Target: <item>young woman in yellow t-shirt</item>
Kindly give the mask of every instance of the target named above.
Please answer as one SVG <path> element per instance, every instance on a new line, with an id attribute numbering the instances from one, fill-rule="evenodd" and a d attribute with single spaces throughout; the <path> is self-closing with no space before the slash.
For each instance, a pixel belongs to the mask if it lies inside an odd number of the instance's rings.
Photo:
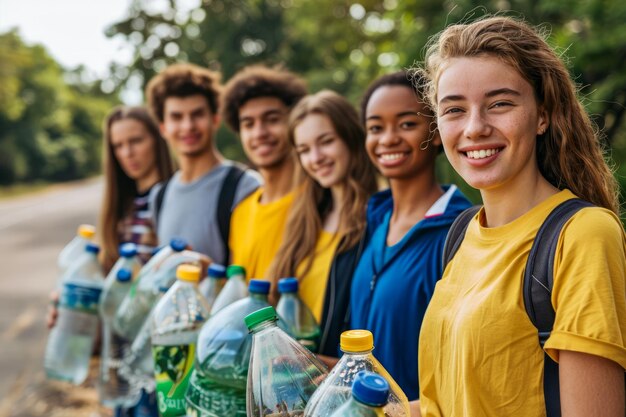
<path id="1" fill-rule="evenodd" d="M 447 157 L 455 169 L 470 185 L 480 190 L 484 206 L 471 221 L 461 245 L 438 284 L 424 319 L 420 337 L 419 360 L 421 416 L 543 416 L 546 412 L 543 394 L 543 353 L 536 331 L 526 314 L 522 293 L 522 277 L 529 250 L 538 229 L 551 210 L 561 202 L 577 196 L 598 206 L 580 210 L 562 229 L 556 255 L 551 300 L 556 313 L 554 328 L 543 348 L 559 364 L 560 400 L 562 416 L 624 416 L 624 369 L 626 365 L 626 263 L 624 233 L 620 223 L 616 183 L 602 155 L 596 130 L 576 96 L 576 88 L 561 60 L 536 31 L 523 22 L 507 17 L 491 17 L 472 23 L 451 26 L 442 32 L 428 48 L 425 72 L 429 82 L 431 104 L 436 111 L 438 128 Z"/>
<path id="2" fill-rule="evenodd" d="M 334 305 L 341 307 L 330 314 L 324 307 L 327 290 L 327 284 L 333 263 L 342 254 L 350 252 L 350 257 L 357 256 L 357 248 L 365 229 L 365 211 L 368 198 L 377 188 L 375 171 L 368 158 L 364 148 L 365 134 L 356 111 L 347 100 L 334 92 L 327 90 L 303 98 L 291 112 L 289 123 L 289 136 L 303 170 L 304 179 L 292 206 L 281 245 L 267 275 L 275 281 L 281 278 L 293 276 L 297 277 L 300 283 L 299 293 L 318 321 L 322 323 L 322 345 L 319 352 L 337 356 L 339 332 L 334 328 L 344 323 L 347 309 L 347 299 L 342 303 L 335 301 Z M 340 283 L 348 295 L 350 273 L 335 274 L 338 282 L 329 284 L 328 289 L 334 291 Z M 330 331 L 337 337 L 327 337 Z M 356 261 L 341 263 L 355 265 Z"/>

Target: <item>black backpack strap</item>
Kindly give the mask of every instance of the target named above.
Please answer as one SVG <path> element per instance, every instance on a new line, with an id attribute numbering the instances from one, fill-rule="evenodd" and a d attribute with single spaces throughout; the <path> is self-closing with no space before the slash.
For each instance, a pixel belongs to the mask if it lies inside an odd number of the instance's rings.
<path id="1" fill-rule="evenodd" d="M 531 248 L 524 273 L 523 294 L 526 312 L 538 331 L 539 343 L 543 347 L 552 330 L 555 318 L 555 313 L 551 303 L 551 295 L 553 283 L 554 262 L 558 240 L 564 224 L 580 209 L 594 205 L 581 199 L 570 199 L 557 206 L 547 217 L 538 231 Z M 544 352 L 544 396 L 546 405 L 547 417 L 561 416 L 558 365 Z"/>
<path id="2" fill-rule="evenodd" d="M 170 181 L 170 179 L 167 179 L 162 185 L 160 189 L 159 189 L 155 198 L 154 217 L 156 221 L 158 227 L 159 218 L 164 198 L 165 192 Z"/>
<path id="3" fill-rule="evenodd" d="M 230 221 L 232 213 L 232 209 L 238 185 L 245 172 L 247 167 L 238 164 L 234 164 L 229 167 L 221 187 L 217 207 L 217 218 L 219 230 L 224 249 L 225 257 L 222 261 L 222 265 L 228 265 L 230 256 L 229 243 Z"/>
<path id="4" fill-rule="evenodd" d="M 444 271 L 446 267 L 458 250 L 464 238 L 468 225 L 471 220 L 481 208 L 481 206 L 477 205 L 465 210 L 459 214 L 452 224 L 447 234 L 444 245 L 442 261 L 442 271 Z"/>

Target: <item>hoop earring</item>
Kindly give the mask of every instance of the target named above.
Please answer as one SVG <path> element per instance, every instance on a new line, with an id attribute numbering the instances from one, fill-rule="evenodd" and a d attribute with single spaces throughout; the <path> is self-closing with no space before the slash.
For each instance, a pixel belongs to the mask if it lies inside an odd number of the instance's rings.
<path id="1" fill-rule="evenodd" d="M 429 145 L 432 140 L 432 137 L 430 137 L 430 138 L 421 142 L 419 148 L 422 151 L 424 151 L 428 149 Z"/>

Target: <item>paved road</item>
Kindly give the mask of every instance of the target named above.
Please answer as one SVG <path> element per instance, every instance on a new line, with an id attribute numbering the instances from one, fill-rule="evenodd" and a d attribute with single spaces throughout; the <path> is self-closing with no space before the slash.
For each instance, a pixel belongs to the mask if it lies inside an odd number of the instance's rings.
<path id="1" fill-rule="evenodd" d="M 46 404 L 23 404 L 30 399 L 36 401 L 36 390 L 43 385 L 43 355 L 47 334 L 44 321 L 48 295 L 57 280 L 56 257 L 64 245 L 74 236 L 77 226 L 83 223 L 96 224 L 102 190 L 102 179 L 96 179 L 50 187 L 46 190 L 37 194 L 8 200 L 0 200 L 0 370 L 0 417 L 18 415 L 23 416 L 38 415 L 35 411 L 23 412 L 30 406 L 46 411 Z M 68 413 L 61 413 L 57 415 L 71 415 Z"/>

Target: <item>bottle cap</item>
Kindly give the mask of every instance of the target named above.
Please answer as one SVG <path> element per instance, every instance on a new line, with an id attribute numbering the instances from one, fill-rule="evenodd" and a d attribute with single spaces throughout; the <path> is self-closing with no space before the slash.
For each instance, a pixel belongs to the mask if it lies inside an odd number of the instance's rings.
<path id="1" fill-rule="evenodd" d="M 290 278 L 284 278 L 279 280 L 278 283 L 278 289 L 279 293 L 294 293 L 298 291 L 298 287 L 299 285 L 297 278 L 293 277 L 288 277 Z"/>
<path id="2" fill-rule="evenodd" d="M 226 268 L 222 265 L 214 263 L 208 267 L 207 273 L 208 277 L 213 278 L 222 278 L 226 276 Z"/>
<path id="3" fill-rule="evenodd" d="M 121 257 L 130 258 L 130 257 L 134 257 L 137 253 L 137 245 L 133 243 L 129 242 L 128 243 L 124 243 L 120 245 L 119 252 Z"/>
<path id="4" fill-rule="evenodd" d="M 91 239 L 94 237 L 96 230 L 94 226 L 92 225 L 87 224 L 83 224 L 78 227 L 77 231 L 77 235 L 82 237 L 86 239 Z"/>
<path id="5" fill-rule="evenodd" d="M 122 268 L 117 273 L 116 277 L 118 282 L 126 282 L 130 281 L 132 276 L 132 272 L 128 269 Z"/>
<path id="6" fill-rule="evenodd" d="M 182 264 L 177 267 L 176 271 L 176 275 L 177 279 L 190 282 L 198 282 L 200 279 L 201 270 L 198 266 L 187 264 Z"/>
<path id="7" fill-rule="evenodd" d="M 98 245 L 92 243 L 88 243 L 85 247 L 85 250 L 90 253 L 96 254 L 97 255 L 99 253 L 100 249 Z"/>
<path id="8" fill-rule="evenodd" d="M 251 279 L 249 283 L 248 289 L 250 293 L 261 294 L 269 294 L 271 284 L 269 281 L 257 279 Z"/>
<path id="9" fill-rule="evenodd" d="M 373 335 L 370 331 L 366 330 L 349 330 L 343 332 L 340 337 L 340 349 L 345 352 L 360 352 L 369 351 L 374 348 Z"/>
<path id="10" fill-rule="evenodd" d="M 269 321 L 273 321 L 277 319 L 277 315 L 275 309 L 271 306 L 267 306 L 248 315 L 244 319 L 245 323 L 249 330 L 250 330 L 257 325 L 263 322 Z"/>
<path id="11" fill-rule="evenodd" d="M 170 246 L 174 251 L 179 252 L 183 251 L 187 246 L 187 242 L 183 239 L 177 238 L 172 238 L 170 242 Z"/>
<path id="12" fill-rule="evenodd" d="M 389 395 L 389 384 L 383 377 L 373 372 L 362 371 L 357 374 L 352 386 L 352 394 L 355 400 L 361 403 L 376 407 L 381 407 L 387 404 Z"/>
<path id="13" fill-rule="evenodd" d="M 169 289 L 171 287 L 166 286 L 162 285 L 164 286 L 159 286 L 158 291 L 161 293 L 166 293 Z"/>
<path id="14" fill-rule="evenodd" d="M 245 268 L 239 265 L 231 265 L 227 267 L 226 272 L 226 276 L 229 278 L 235 275 L 242 275 L 245 277 L 246 273 Z"/>

